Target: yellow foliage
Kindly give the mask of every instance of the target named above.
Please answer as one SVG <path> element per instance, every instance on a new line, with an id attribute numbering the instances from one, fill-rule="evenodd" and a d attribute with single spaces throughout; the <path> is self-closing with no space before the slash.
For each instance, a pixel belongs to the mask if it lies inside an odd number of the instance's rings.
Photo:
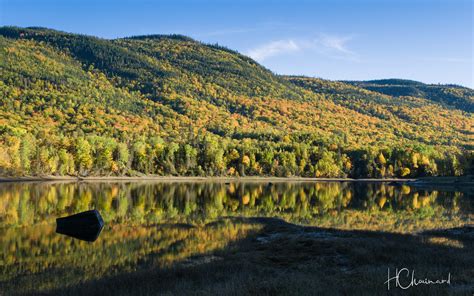
<path id="1" fill-rule="evenodd" d="M 246 155 L 244 155 L 242 159 L 242 164 L 248 167 L 250 164 L 250 158 Z"/>
<path id="2" fill-rule="evenodd" d="M 410 172 L 411 172 L 409 168 L 405 167 L 403 168 L 402 168 L 401 172 L 401 176 L 404 177 L 410 174 Z"/>

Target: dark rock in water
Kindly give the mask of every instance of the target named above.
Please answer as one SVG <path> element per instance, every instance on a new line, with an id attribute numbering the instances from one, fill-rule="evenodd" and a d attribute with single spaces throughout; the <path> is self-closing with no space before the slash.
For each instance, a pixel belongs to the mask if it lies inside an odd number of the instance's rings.
<path id="1" fill-rule="evenodd" d="M 70 236 L 78 239 L 87 241 L 91 242 L 95 241 L 98 237 L 104 225 L 103 220 L 100 214 L 97 210 L 90 210 L 66 217 L 58 218 L 56 220 L 57 225 L 56 232 L 62 234 Z"/>

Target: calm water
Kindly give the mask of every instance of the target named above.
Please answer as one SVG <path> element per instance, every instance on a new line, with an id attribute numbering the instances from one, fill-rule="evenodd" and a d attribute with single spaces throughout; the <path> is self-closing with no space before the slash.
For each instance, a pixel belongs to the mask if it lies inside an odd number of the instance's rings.
<path id="1" fill-rule="evenodd" d="M 194 256 L 219 250 L 238 240 L 258 231 L 262 226 L 256 223 L 244 223 L 229 217 L 278 217 L 290 222 L 345 229 L 364 229 L 382 231 L 411 232 L 434 228 L 447 228 L 473 223 L 474 197 L 462 192 L 426 191 L 407 186 L 396 187 L 378 183 L 298 183 L 292 182 L 272 183 L 166 183 L 119 182 L 113 183 L 0 183 L 0 293 L 42 291 L 59 288 L 86 280 L 154 267 L 169 267 L 175 264 L 193 264 L 188 260 Z M 97 208 L 107 224 L 98 239 L 93 244 L 55 233 L 55 218 Z"/>

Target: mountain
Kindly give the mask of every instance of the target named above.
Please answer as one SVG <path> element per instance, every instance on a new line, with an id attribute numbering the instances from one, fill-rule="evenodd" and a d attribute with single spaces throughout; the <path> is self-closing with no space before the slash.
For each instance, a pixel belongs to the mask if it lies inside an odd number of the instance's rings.
<path id="1" fill-rule="evenodd" d="M 339 82 L 313 78 L 276 75 L 248 57 L 221 46 L 205 44 L 181 35 L 151 35 L 110 40 L 40 28 L 0 27 L 0 170 L 2 175 L 35 175 L 44 174 L 67 175 L 127 175 L 148 174 L 171 175 L 252 175 L 352 177 L 413 177 L 427 175 L 457 175 L 468 172 L 472 157 L 473 141 L 472 90 L 455 86 L 434 86 L 405 81 Z M 390 92 L 390 85 L 411 87 L 420 92 Z"/>
<path id="2" fill-rule="evenodd" d="M 396 97 L 407 96 L 424 98 L 441 104 L 448 107 L 452 106 L 452 107 L 471 112 L 474 112 L 474 91 L 471 89 L 457 85 L 425 84 L 417 81 L 398 79 L 385 79 L 381 80 L 361 81 L 348 81 L 346 82 L 358 87 Z"/>

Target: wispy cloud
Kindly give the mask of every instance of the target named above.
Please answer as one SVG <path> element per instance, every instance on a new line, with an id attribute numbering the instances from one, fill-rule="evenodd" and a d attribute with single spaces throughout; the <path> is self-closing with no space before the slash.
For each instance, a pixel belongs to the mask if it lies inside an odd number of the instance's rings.
<path id="1" fill-rule="evenodd" d="M 349 49 L 347 43 L 353 39 L 353 36 L 341 36 L 324 34 L 320 34 L 317 38 L 309 39 L 288 39 L 272 41 L 249 50 L 245 53 L 250 57 L 260 62 L 264 61 L 265 59 L 279 55 L 309 50 L 335 59 L 343 59 L 355 61 L 358 61 L 358 55 L 353 51 Z"/>
<path id="2" fill-rule="evenodd" d="M 291 40 L 277 40 L 279 41 L 274 41 L 263 45 L 248 51 L 247 55 L 258 61 L 262 61 L 270 57 L 286 53 L 293 52 L 301 50 L 301 46 L 296 43 L 295 41 Z"/>
<path id="3" fill-rule="evenodd" d="M 354 55 L 354 52 L 353 52 L 347 48 L 347 42 L 348 42 L 353 39 L 353 36 L 345 36 L 341 37 L 339 36 L 322 34 L 320 38 L 317 40 L 315 40 L 317 44 L 318 42 L 325 48 L 331 50 L 333 50 L 339 53 L 344 54 Z"/>

